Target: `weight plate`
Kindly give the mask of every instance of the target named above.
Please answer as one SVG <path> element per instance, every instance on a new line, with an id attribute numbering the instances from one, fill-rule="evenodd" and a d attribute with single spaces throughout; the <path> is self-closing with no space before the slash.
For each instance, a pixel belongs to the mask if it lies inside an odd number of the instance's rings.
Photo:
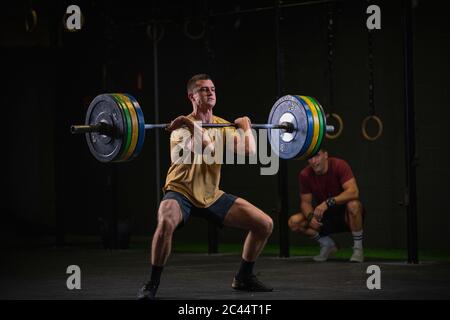
<path id="1" fill-rule="evenodd" d="M 131 160 L 131 157 L 135 150 L 136 145 L 138 140 L 139 130 L 139 125 L 136 113 L 136 111 L 133 105 L 130 101 L 125 95 L 121 94 L 117 94 L 117 95 L 128 108 L 130 112 L 132 124 L 132 132 L 131 143 L 129 148 L 125 156 L 125 160 L 123 161 L 127 161 Z"/>
<path id="2" fill-rule="evenodd" d="M 313 121 L 313 135 L 311 143 L 305 153 L 301 155 L 301 159 L 306 159 L 310 157 L 317 143 L 319 135 L 320 123 L 319 116 L 317 112 L 317 110 L 310 100 L 306 98 L 303 96 L 299 97 L 302 98 L 309 107 L 312 113 Z"/>
<path id="3" fill-rule="evenodd" d="M 122 111 L 123 115 L 126 125 L 127 130 L 126 130 L 123 138 L 124 142 L 124 148 L 122 149 L 120 154 L 116 162 L 121 162 L 126 161 L 126 155 L 129 148 L 131 144 L 132 130 L 132 123 L 130 113 L 126 104 L 122 102 L 120 98 L 115 95 L 117 94 L 111 94 L 111 95 L 116 102 L 120 107 Z"/>
<path id="4" fill-rule="evenodd" d="M 324 140 L 326 136 L 326 116 L 323 108 L 319 102 L 318 101 L 318 100 L 312 97 L 309 97 L 313 102 L 317 108 L 320 112 L 322 117 L 322 133 L 321 138 L 318 143 L 317 152 L 319 151 L 322 146 Z"/>
<path id="5" fill-rule="evenodd" d="M 132 96 L 128 94 L 124 95 L 129 98 L 130 101 L 133 105 L 135 109 L 137 116 L 138 120 L 139 134 L 137 144 L 134 152 L 130 160 L 136 158 L 140 153 L 142 149 L 144 143 L 145 135 L 145 121 L 143 112 L 139 104 L 136 99 Z"/>
<path id="6" fill-rule="evenodd" d="M 310 155 L 310 157 L 314 156 L 317 153 L 321 146 L 324 134 L 323 127 L 324 129 L 324 122 L 322 112 L 318 105 L 316 103 L 314 99 L 308 96 L 304 96 L 304 97 L 309 103 L 313 105 L 317 112 L 319 121 L 319 134 L 317 142 L 315 146 Z"/>
<path id="7" fill-rule="evenodd" d="M 307 117 L 308 126 L 308 130 L 305 144 L 297 157 L 298 158 L 302 158 L 302 157 L 309 148 L 312 142 L 314 131 L 314 120 L 312 112 L 308 104 L 301 98 L 302 97 L 297 95 L 295 96 L 301 104 L 305 110 Z"/>
<path id="8" fill-rule="evenodd" d="M 279 124 L 285 121 L 293 123 L 294 130 L 291 134 L 286 134 L 286 131 L 281 129 L 269 129 L 268 135 L 270 144 L 276 155 L 283 159 L 290 159 L 299 156 L 301 150 L 302 150 L 307 139 L 308 127 L 308 120 L 306 112 L 300 101 L 294 96 L 290 95 L 286 95 L 276 101 L 271 110 L 268 120 L 268 124 Z"/>
<path id="9" fill-rule="evenodd" d="M 122 111 L 113 98 L 107 94 L 103 94 L 94 98 L 94 99 L 90 104 L 86 114 L 85 125 L 94 125 L 100 122 L 104 122 L 112 127 L 112 132 L 111 136 L 104 135 L 99 133 L 86 133 L 85 136 L 91 153 L 96 159 L 102 162 L 109 162 L 116 161 L 119 156 L 124 144 L 123 136 L 126 129 L 125 122 Z"/>

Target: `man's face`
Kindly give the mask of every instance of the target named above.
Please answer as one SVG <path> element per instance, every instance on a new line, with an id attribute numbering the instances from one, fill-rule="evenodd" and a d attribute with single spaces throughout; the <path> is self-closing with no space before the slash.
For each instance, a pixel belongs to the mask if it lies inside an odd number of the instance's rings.
<path id="1" fill-rule="evenodd" d="M 191 101 L 195 102 L 196 105 L 202 108 L 211 108 L 215 106 L 216 100 L 215 86 L 211 80 L 198 80 L 194 89 L 193 93 L 189 94 L 189 97 Z"/>
<path id="2" fill-rule="evenodd" d="M 308 162 L 316 174 L 320 175 L 325 173 L 327 168 L 327 165 L 328 153 L 321 150 L 316 154 L 316 155 L 308 160 Z"/>

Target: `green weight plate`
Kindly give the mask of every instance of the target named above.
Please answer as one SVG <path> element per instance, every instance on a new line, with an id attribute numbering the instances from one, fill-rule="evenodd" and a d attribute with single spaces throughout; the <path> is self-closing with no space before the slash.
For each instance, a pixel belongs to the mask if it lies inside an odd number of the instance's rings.
<path id="1" fill-rule="evenodd" d="M 322 110 L 316 102 L 316 101 L 314 98 L 310 97 L 308 97 L 315 107 L 319 115 L 320 125 L 319 133 L 319 137 L 316 145 L 312 152 L 311 156 L 314 156 L 320 149 L 325 133 L 324 134 L 324 129 L 326 129 L 325 122 L 324 124 L 324 119 Z"/>
<path id="2" fill-rule="evenodd" d="M 131 144 L 132 130 L 132 125 L 131 116 L 127 106 L 121 100 L 116 94 L 110 94 L 116 102 L 120 107 L 121 108 L 126 125 L 126 130 L 123 138 L 124 140 L 124 147 L 119 156 L 116 162 L 121 162 L 126 161 L 126 157 L 125 157 L 129 148 Z"/>

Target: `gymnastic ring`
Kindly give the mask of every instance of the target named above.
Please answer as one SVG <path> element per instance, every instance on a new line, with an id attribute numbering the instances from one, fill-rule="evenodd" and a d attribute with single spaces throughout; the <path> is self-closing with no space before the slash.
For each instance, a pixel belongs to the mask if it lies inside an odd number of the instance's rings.
<path id="1" fill-rule="evenodd" d="M 327 133 L 326 136 L 329 139 L 334 139 L 338 138 L 341 134 L 343 130 L 343 121 L 341 117 L 336 113 L 330 113 L 326 115 L 327 120 L 330 117 L 335 119 L 338 123 L 338 129 L 334 131 L 336 132 L 333 134 Z"/>
<path id="2" fill-rule="evenodd" d="M 37 13 L 34 9 L 30 9 L 30 10 L 27 14 L 27 15 L 25 19 L 25 28 L 27 32 L 33 32 L 37 25 L 37 20 L 38 18 Z M 31 24 L 29 24 L 29 21 L 28 21 L 31 16 Z"/>
<path id="3" fill-rule="evenodd" d="M 378 139 L 381 135 L 383 132 L 383 124 L 380 118 L 375 115 L 370 115 L 372 116 L 368 116 L 363 120 L 362 125 L 361 127 L 364 138 L 370 141 L 374 141 Z M 374 119 L 378 126 L 378 130 L 376 135 L 372 136 L 369 136 L 366 130 L 368 121 L 372 119 Z"/>
<path id="4" fill-rule="evenodd" d="M 198 40 L 204 37 L 206 30 L 206 24 L 204 21 L 200 22 L 202 26 L 202 30 L 197 34 L 192 34 L 189 30 L 189 26 L 191 25 L 192 21 L 193 20 L 189 19 L 185 21 L 184 26 L 184 34 L 189 38 L 193 40 Z"/>

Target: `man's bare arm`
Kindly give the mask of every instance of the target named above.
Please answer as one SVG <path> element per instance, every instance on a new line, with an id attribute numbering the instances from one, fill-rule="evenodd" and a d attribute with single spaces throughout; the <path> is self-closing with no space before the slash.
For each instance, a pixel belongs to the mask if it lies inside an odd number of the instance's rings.
<path id="1" fill-rule="evenodd" d="M 359 199 L 359 191 L 355 178 L 351 178 L 351 179 L 344 183 L 342 186 L 344 190 L 342 193 L 335 197 L 334 198 L 336 202 L 336 204 L 343 204 L 348 202 L 352 200 L 356 200 Z"/>
<path id="2" fill-rule="evenodd" d="M 249 117 L 242 117 L 235 120 L 235 124 L 237 125 L 238 133 L 234 137 L 234 152 L 240 154 L 244 153 L 246 155 L 256 155 L 256 144 L 251 128 L 251 123 Z"/>

